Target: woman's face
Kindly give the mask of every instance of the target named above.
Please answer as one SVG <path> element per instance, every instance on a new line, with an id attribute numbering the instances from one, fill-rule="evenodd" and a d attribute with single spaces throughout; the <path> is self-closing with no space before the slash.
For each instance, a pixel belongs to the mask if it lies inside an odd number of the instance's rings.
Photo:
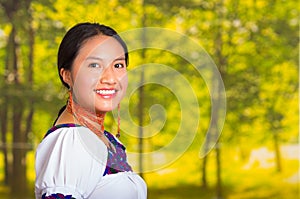
<path id="1" fill-rule="evenodd" d="M 120 102 L 126 92 L 128 81 L 124 49 L 118 41 L 112 37 L 101 35 L 87 40 L 82 46 L 77 56 L 74 61 L 71 72 L 65 73 L 66 77 L 65 81 L 71 86 L 73 94 L 73 99 L 81 106 L 92 111 L 101 112 L 107 112 L 113 110 Z"/>

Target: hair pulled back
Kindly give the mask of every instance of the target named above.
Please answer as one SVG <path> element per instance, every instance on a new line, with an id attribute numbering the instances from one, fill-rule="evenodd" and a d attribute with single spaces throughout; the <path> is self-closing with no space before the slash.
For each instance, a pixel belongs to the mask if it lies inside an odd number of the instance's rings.
<path id="1" fill-rule="evenodd" d="M 63 38 L 59 47 L 57 59 L 58 73 L 61 81 L 64 86 L 69 89 L 70 87 L 63 79 L 60 73 L 61 69 L 70 70 L 72 69 L 72 66 L 83 44 L 89 39 L 96 36 L 101 35 L 109 36 L 114 38 L 120 43 L 124 50 L 125 56 L 125 61 L 127 66 L 129 62 L 128 49 L 126 44 L 116 31 L 110 27 L 106 26 L 102 24 L 96 23 L 84 22 L 86 23 L 81 23 L 77 24 L 67 31 L 67 32 Z M 65 109 L 66 105 L 60 109 L 57 117 L 53 124 L 55 124 L 58 118 Z"/>

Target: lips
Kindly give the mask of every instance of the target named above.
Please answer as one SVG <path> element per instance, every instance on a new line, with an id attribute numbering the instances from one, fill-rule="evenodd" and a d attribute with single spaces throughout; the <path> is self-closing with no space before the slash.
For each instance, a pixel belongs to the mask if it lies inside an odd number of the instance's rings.
<path id="1" fill-rule="evenodd" d="M 105 98 L 110 98 L 114 96 L 115 96 L 118 90 L 114 89 L 96 89 L 95 92 L 99 95 Z"/>

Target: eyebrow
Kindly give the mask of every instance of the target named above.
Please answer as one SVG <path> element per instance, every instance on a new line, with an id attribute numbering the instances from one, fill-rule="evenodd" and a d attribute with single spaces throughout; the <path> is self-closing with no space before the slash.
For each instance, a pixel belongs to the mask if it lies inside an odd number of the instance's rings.
<path id="1" fill-rule="evenodd" d="M 86 60 L 90 60 L 91 59 L 103 61 L 104 60 L 100 57 L 96 57 L 92 56 L 91 57 L 87 57 Z M 126 58 L 122 56 L 123 57 L 119 57 L 113 60 L 114 61 L 121 61 L 126 60 Z"/>

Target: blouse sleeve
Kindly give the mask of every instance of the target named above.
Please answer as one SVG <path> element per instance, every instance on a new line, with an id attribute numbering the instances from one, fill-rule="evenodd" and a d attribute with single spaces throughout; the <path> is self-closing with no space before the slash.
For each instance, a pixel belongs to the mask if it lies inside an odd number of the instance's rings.
<path id="1" fill-rule="evenodd" d="M 59 194 L 71 196 L 76 199 L 87 198 L 92 192 L 102 177 L 106 166 L 107 156 L 107 148 L 103 142 L 93 133 L 85 127 L 75 127 L 71 128 L 62 128 L 55 131 L 46 137 L 37 148 L 36 155 L 36 161 L 35 165 L 36 173 L 36 180 L 35 184 L 36 198 L 41 199 L 42 195 L 47 196 L 54 194 Z"/>

